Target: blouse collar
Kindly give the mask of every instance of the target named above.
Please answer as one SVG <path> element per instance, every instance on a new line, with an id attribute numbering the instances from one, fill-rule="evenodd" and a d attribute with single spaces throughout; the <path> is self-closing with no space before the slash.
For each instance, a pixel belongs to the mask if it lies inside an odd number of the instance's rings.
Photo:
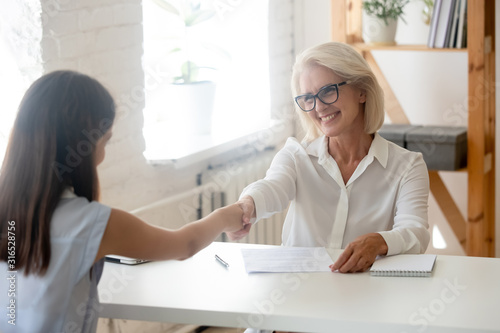
<path id="1" fill-rule="evenodd" d="M 78 197 L 76 196 L 72 187 L 66 187 L 64 191 L 61 196 L 61 199 L 68 199 L 74 198 Z"/>
<path id="2" fill-rule="evenodd" d="M 374 133 L 374 137 L 367 155 L 368 160 L 377 159 L 384 169 L 387 165 L 388 157 L 388 144 L 387 140 L 383 139 L 378 133 Z M 331 156 L 328 152 L 328 138 L 324 135 L 309 143 L 309 144 L 306 148 L 307 153 L 312 156 L 318 157 L 320 163 Z"/>

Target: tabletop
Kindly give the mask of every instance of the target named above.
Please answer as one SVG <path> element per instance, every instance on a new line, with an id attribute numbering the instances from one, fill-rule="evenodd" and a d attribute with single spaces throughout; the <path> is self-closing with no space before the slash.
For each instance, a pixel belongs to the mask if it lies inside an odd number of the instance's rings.
<path id="1" fill-rule="evenodd" d="M 438 255 L 432 277 L 372 277 L 368 272 L 348 274 L 326 272 L 308 273 L 246 273 L 241 252 L 241 248 L 258 248 L 271 247 L 266 245 L 215 242 L 191 258 L 183 261 L 151 262 L 134 266 L 106 263 L 98 288 L 102 306 L 101 317 L 232 327 L 247 327 L 302 332 L 449 332 L 500 332 L 500 259 Z M 215 253 L 229 263 L 228 268 L 215 260 Z M 334 251 L 330 253 L 334 261 L 339 252 Z"/>

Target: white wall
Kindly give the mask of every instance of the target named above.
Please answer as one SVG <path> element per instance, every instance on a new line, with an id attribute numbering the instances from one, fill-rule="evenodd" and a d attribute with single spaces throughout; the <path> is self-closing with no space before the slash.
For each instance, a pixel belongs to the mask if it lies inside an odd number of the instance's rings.
<path id="1" fill-rule="evenodd" d="M 322 43 L 327 42 L 331 40 L 331 9 L 330 0 L 294 0 L 294 28 L 295 50 L 296 54 L 309 47 Z"/>
<path id="2" fill-rule="evenodd" d="M 445 53 L 437 52 L 379 51 L 374 52 L 374 56 L 410 120 L 413 124 L 434 125 L 467 126 L 467 52 Z M 330 0 L 307 0 L 296 1 L 296 49 L 300 50 L 313 45 L 331 40 L 330 24 L 331 20 Z M 399 22 L 396 40 L 399 44 L 426 44 L 429 27 L 424 24 L 421 18 L 423 1 L 411 1 L 407 8 L 405 18 L 407 24 Z M 447 243 L 446 251 L 430 248 L 430 251 L 438 253 L 463 254 L 462 250 L 431 194 L 429 202 L 429 220 L 439 228 Z M 447 172 L 440 172 L 442 178 L 463 215 L 467 217 L 467 173 Z M 496 206 L 500 207 L 500 133 L 500 126 L 497 126 L 497 156 L 496 171 L 497 175 L 496 188 Z M 497 245 L 497 257 L 500 257 L 500 212 L 497 211 L 496 225 Z M 500 91 L 497 91 L 497 118 L 500 118 Z M 497 18 L 500 12 L 500 6 L 496 6 Z M 499 51 L 496 59 L 500 58 Z M 497 27 L 497 37 L 499 32 Z"/>
<path id="3" fill-rule="evenodd" d="M 400 52 L 381 51 L 374 52 L 374 56 L 412 124 L 454 126 L 467 126 L 467 53 L 399 51 Z M 405 11 L 406 24 L 400 20 L 398 24 L 398 29 L 396 40 L 398 44 L 426 44 L 429 27 L 423 22 L 421 13 L 423 8 L 423 2 L 410 2 Z M 434 237 L 442 235 L 446 245 L 445 249 L 434 248 L 433 243 L 429 244 L 428 252 L 437 253 L 462 255 L 464 252 L 454 235 L 445 218 L 438 206 L 432 193 L 429 199 L 429 220 Z M 440 172 L 441 177 L 465 219 L 467 216 L 467 175 L 463 172 Z"/>

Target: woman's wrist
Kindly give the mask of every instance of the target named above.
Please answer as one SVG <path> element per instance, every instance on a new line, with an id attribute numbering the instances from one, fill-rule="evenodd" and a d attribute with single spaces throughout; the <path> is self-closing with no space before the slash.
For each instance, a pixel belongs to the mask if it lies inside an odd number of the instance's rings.
<path id="1" fill-rule="evenodd" d="M 379 233 L 374 233 L 378 236 L 380 243 L 379 248 L 378 255 L 386 255 L 388 252 L 388 246 L 383 236 Z"/>
<path id="2" fill-rule="evenodd" d="M 247 216 L 251 219 L 256 217 L 255 201 L 254 200 L 250 195 L 246 195 L 240 199 L 241 206 L 244 212 L 245 216 Z"/>

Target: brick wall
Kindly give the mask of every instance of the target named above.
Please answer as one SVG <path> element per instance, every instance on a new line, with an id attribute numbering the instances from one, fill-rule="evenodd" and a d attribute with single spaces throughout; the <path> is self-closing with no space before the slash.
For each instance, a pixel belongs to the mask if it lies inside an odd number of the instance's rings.
<path id="1" fill-rule="evenodd" d="M 294 61 L 295 45 L 295 41 L 293 32 L 294 28 L 294 5 L 292 0 L 275 0 L 270 1 L 269 14 L 269 52 L 270 60 L 269 64 L 271 97 L 271 110 L 273 119 L 294 119 L 293 108 L 293 101 L 290 90 L 291 72 Z"/>
<path id="2" fill-rule="evenodd" d="M 211 161 L 177 170 L 170 166 L 152 166 L 147 163 L 142 155 L 145 145 L 142 133 L 144 98 L 144 72 L 141 65 L 142 50 L 142 15 L 141 0 L 32 0 L 20 5 L 41 10 L 41 20 L 42 34 L 40 44 L 40 63 L 42 67 L 40 73 L 61 69 L 70 69 L 79 71 L 97 78 L 109 89 L 117 102 L 118 110 L 113 131 L 113 136 L 106 150 L 106 159 L 99 167 L 101 186 L 101 201 L 114 207 L 131 210 L 141 207 L 155 201 L 193 188 L 196 184 L 196 174 L 205 168 Z M 270 53 L 271 57 L 270 68 L 273 90 L 273 110 L 279 118 L 283 118 L 290 106 L 289 80 L 293 49 L 293 37 L 292 33 L 293 13 L 291 0 L 273 1 L 270 9 L 271 29 Z M 232 154 L 227 154 L 224 158 L 230 159 Z"/>
<path id="3" fill-rule="evenodd" d="M 104 1 L 74 0 L 52 0 L 41 2 L 43 34 L 42 39 L 42 59 L 44 72 L 62 69 L 72 69 L 93 76 L 103 83 L 111 92 L 117 104 L 117 115 L 113 131 L 113 137 L 107 148 L 107 158 L 99 168 L 102 192 L 102 202 L 128 210 L 142 204 L 147 200 L 143 189 L 137 194 L 136 183 L 141 184 L 149 166 L 143 160 L 144 141 L 142 135 L 142 111 L 144 104 L 144 75 L 141 64 L 142 51 L 142 13 L 140 0 L 108 0 Z"/>

